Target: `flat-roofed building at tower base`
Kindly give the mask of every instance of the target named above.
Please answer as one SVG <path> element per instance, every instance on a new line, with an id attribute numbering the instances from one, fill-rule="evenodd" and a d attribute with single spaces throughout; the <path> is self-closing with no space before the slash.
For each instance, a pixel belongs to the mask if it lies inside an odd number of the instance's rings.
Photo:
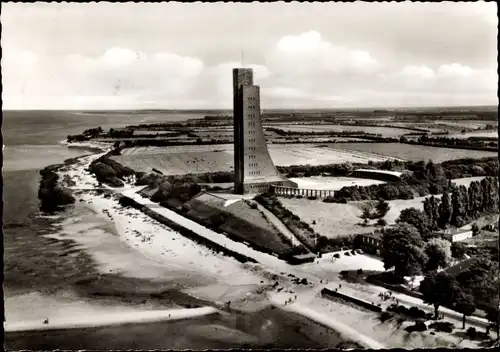
<path id="1" fill-rule="evenodd" d="M 272 185 L 292 187 L 297 187 L 297 184 L 288 180 L 283 176 L 279 172 L 274 165 L 267 148 L 266 142 L 261 120 L 260 95 L 260 88 L 253 84 L 253 73 L 252 69 L 242 68 L 237 68 L 233 70 L 233 107 L 234 129 L 234 159 L 235 181 L 234 192 L 238 194 L 251 193 L 262 193 L 269 189 Z"/>

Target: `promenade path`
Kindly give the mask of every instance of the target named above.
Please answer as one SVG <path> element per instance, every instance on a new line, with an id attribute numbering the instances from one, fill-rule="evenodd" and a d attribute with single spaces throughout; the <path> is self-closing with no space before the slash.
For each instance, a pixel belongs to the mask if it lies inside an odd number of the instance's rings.
<path id="1" fill-rule="evenodd" d="M 269 221 L 286 237 L 291 241 L 293 246 L 302 246 L 302 244 L 296 237 L 286 226 L 286 225 L 271 212 L 263 206 L 255 201 L 251 201 L 254 202 L 252 203 L 257 205 L 257 209 L 262 212 Z"/>

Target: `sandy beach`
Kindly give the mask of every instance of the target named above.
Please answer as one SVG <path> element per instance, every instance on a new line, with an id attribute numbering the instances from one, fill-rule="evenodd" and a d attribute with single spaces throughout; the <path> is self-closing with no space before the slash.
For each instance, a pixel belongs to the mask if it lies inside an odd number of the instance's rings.
<path id="1" fill-rule="evenodd" d="M 461 341 L 452 335 L 432 336 L 427 333 L 413 333 L 410 344 L 405 331 L 388 323 L 381 323 L 376 313 L 363 311 L 353 306 L 331 301 L 321 297 L 320 290 L 329 284 L 341 282 L 338 273 L 342 270 L 358 269 L 383 271 L 383 265 L 379 259 L 361 255 L 334 260 L 333 253 L 327 254 L 316 262 L 298 266 L 292 266 L 274 257 L 257 251 L 241 243 L 235 242 L 150 201 L 135 193 L 141 188 L 128 184 L 121 188 L 98 192 L 94 190 L 98 185 L 96 181 L 86 170 L 88 164 L 102 153 L 82 158 L 78 163 L 67 166 L 60 171 L 60 176 L 69 175 L 77 184 L 72 187 L 77 201 L 111 223 L 120 239 L 130 250 L 130 260 L 138 265 L 110 265 L 109 260 L 94 254 L 96 260 L 101 263 L 101 270 L 112 270 L 121 275 L 161 280 L 168 270 L 180 276 L 192 276 L 194 283 L 199 276 L 206 278 L 185 288 L 184 292 L 198 298 L 213 302 L 220 306 L 231 300 L 232 309 L 255 311 L 271 305 L 294 312 L 336 331 L 346 338 L 369 348 L 400 347 L 408 348 L 450 346 L 474 346 L 473 342 Z M 232 258 L 214 252 L 186 238 L 135 209 L 122 207 L 113 193 L 122 193 L 166 217 L 227 248 L 257 260 L 257 264 L 241 263 Z M 292 284 L 290 277 L 307 278 L 308 285 Z M 345 283 L 346 287 L 356 292 L 355 284 Z M 294 296 L 293 303 L 285 305 L 285 301 Z M 369 299 L 371 294 L 368 290 L 364 295 Z"/>
<path id="2" fill-rule="evenodd" d="M 40 321 L 28 321 L 17 323 L 5 323 L 4 328 L 6 332 L 14 332 L 40 330 L 48 330 L 71 329 L 105 326 L 126 324 L 135 323 L 145 323 L 165 321 L 169 321 L 199 317 L 205 315 L 214 314 L 218 312 L 216 308 L 210 307 L 200 307 L 202 308 L 162 310 L 103 313 L 86 316 L 79 315 L 77 316 L 71 316 L 54 320 L 49 320 L 47 324 Z"/>

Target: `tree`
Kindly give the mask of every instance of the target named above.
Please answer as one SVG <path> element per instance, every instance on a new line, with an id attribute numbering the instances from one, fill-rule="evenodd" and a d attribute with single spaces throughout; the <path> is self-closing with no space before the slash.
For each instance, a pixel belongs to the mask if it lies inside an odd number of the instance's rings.
<path id="1" fill-rule="evenodd" d="M 467 246 L 464 243 L 460 242 L 453 242 L 451 245 L 451 250 L 452 258 L 456 259 L 460 259 L 459 260 L 464 258 L 467 250 Z"/>
<path id="2" fill-rule="evenodd" d="M 480 233 L 480 229 L 478 225 L 476 224 L 478 223 L 474 223 L 472 226 L 472 235 L 475 236 L 479 235 Z"/>
<path id="3" fill-rule="evenodd" d="M 500 331 L 500 313 L 498 305 L 498 299 L 496 305 L 489 305 L 487 309 L 486 310 L 486 317 L 489 323 L 490 322 L 496 329 L 497 336 L 497 340 L 499 339 Z M 487 326 L 486 334 L 489 334 L 489 331 L 490 325 Z"/>
<path id="4" fill-rule="evenodd" d="M 471 315 L 475 312 L 476 306 L 475 301 L 473 296 L 471 293 L 461 289 L 457 287 L 455 294 L 454 301 L 454 306 L 455 310 L 463 314 L 463 325 L 462 329 L 465 329 L 466 317 Z"/>
<path id="5" fill-rule="evenodd" d="M 450 219 L 450 223 L 454 226 L 459 227 L 463 226 L 465 222 L 465 215 L 466 211 L 465 207 L 465 203 L 462 198 L 462 193 L 459 187 L 454 187 L 452 193 L 451 201 L 452 211 Z M 443 197 L 444 199 L 444 194 Z"/>
<path id="6" fill-rule="evenodd" d="M 450 242 L 439 238 L 433 238 L 428 241 L 425 246 L 424 251 L 428 258 L 426 269 L 430 271 L 435 270 L 446 267 L 450 264 L 452 256 L 451 253 L 451 246 Z"/>
<path id="7" fill-rule="evenodd" d="M 437 230 L 438 226 L 439 212 L 439 208 L 440 200 L 433 195 L 432 196 L 425 199 L 424 202 L 424 212 L 429 222 L 429 227 L 431 231 Z"/>
<path id="8" fill-rule="evenodd" d="M 491 183 L 492 181 L 492 203 L 493 209 L 491 209 L 495 212 L 498 212 L 499 206 L 500 195 L 499 192 L 499 186 L 498 179 L 497 177 L 493 177 Z"/>
<path id="9" fill-rule="evenodd" d="M 383 236 L 383 248 L 382 255 L 386 271 L 394 266 L 394 273 L 396 277 L 412 276 L 420 274 L 425 266 L 427 259 L 425 254 L 422 248 L 424 244 L 417 230 L 411 225 L 402 223 L 384 231 Z"/>
<path id="10" fill-rule="evenodd" d="M 480 181 L 480 184 L 482 196 L 481 213 L 488 211 L 489 205 L 491 201 L 491 196 L 488 183 L 489 183 L 489 178 L 485 178 Z"/>
<path id="11" fill-rule="evenodd" d="M 411 225 L 416 228 L 421 236 L 426 236 L 429 232 L 429 220 L 426 216 L 424 212 L 413 207 L 411 208 L 403 209 L 400 214 L 400 215 L 396 221 L 396 223 L 405 223 Z"/>
<path id="12" fill-rule="evenodd" d="M 360 218 L 364 219 L 365 223 L 368 223 L 368 220 L 373 218 L 373 215 L 374 203 L 370 201 L 369 201 L 361 204 L 360 207 L 362 211 L 362 216 L 361 214 Z"/>
<path id="13" fill-rule="evenodd" d="M 475 259 L 473 263 L 465 270 L 456 275 L 456 279 L 462 288 L 464 287 L 470 290 L 478 304 L 489 304 L 494 298 L 498 296 L 498 262 L 491 261 L 487 258 L 482 258 L 478 259 Z"/>
<path id="14" fill-rule="evenodd" d="M 439 215 L 438 224 L 439 228 L 440 228 L 444 229 L 449 222 L 452 214 L 452 207 L 450 197 L 447 190 L 443 193 L 441 200 L 441 202 L 439 208 Z"/>
<path id="15" fill-rule="evenodd" d="M 390 206 L 388 202 L 380 199 L 376 205 L 377 214 L 378 218 L 383 218 L 387 214 L 390 209 Z"/>
<path id="16" fill-rule="evenodd" d="M 450 302 L 450 298 L 454 295 L 456 288 L 456 283 L 453 277 L 447 273 L 443 272 L 438 273 L 432 272 L 431 274 L 424 278 L 420 285 L 419 290 L 422 294 L 424 303 L 431 305 L 433 305 L 435 313 L 435 317 L 438 318 L 438 310 L 440 306 L 446 304 Z"/>
<path id="17" fill-rule="evenodd" d="M 473 218 L 477 218 L 479 214 L 482 202 L 482 196 L 480 191 L 479 184 L 477 181 L 473 181 L 469 186 L 468 193 L 468 203 L 467 201 L 469 215 Z"/>

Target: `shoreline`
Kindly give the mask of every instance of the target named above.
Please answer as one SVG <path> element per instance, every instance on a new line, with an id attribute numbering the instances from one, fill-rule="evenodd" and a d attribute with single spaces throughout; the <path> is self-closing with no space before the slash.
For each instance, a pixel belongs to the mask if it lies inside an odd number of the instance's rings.
<path id="1" fill-rule="evenodd" d="M 271 282 L 261 274 L 256 276 L 253 267 L 262 265 L 242 264 L 231 258 L 220 255 L 209 254 L 216 258 L 220 256 L 226 265 L 224 269 L 229 272 L 223 276 L 224 280 L 218 280 L 215 284 L 206 286 L 190 288 L 182 291 L 194 297 L 211 301 L 220 306 L 227 301 L 231 301 L 231 308 L 242 311 L 256 312 L 263 308 L 270 306 L 283 310 L 281 306 L 272 301 L 267 295 L 261 296 L 261 290 Z M 160 224 L 148 231 L 147 225 L 152 226 L 153 221 L 146 215 L 135 209 L 124 209 L 113 198 L 106 199 L 101 196 L 90 194 L 74 195 L 83 201 L 98 214 L 106 212 L 108 217 L 114 221 L 116 229 L 122 240 L 137 249 L 140 254 L 159 262 L 165 254 L 158 251 L 158 246 L 161 242 L 158 235 L 152 235 L 159 232 L 162 227 L 170 235 L 175 232 Z M 345 337 L 346 341 L 359 343 L 358 339 L 354 340 L 349 332 L 351 328 L 342 324 L 328 324 L 313 318 L 314 314 L 305 314 L 301 311 L 291 311 L 311 321 L 319 324 Z M 73 170 L 71 177 L 78 177 L 79 185 L 97 183 L 90 175 L 82 175 L 81 171 Z M 136 195 L 134 191 L 143 187 L 125 186 L 127 187 L 115 190 L 128 196 Z M 133 222 L 132 227 L 142 227 L 140 239 L 130 236 L 128 224 Z M 365 341 L 372 341 L 366 336 L 364 345 L 374 348 L 380 348 L 380 344 Z M 178 257 L 173 261 L 186 268 L 185 260 Z M 191 242 L 180 235 L 174 242 Z M 190 259 L 191 256 L 186 254 L 184 250 L 186 244 L 184 243 L 181 255 Z M 280 261 L 274 258 L 269 258 L 274 266 Z M 134 220 L 132 221 L 121 218 L 124 214 Z M 207 264 L 206 259 L 202 259 L 204 268 L 206 272 Z M 232 272 L 238 268 L 242 270 L 240 275 Z M 276 272 L 287 269 L 278 265 Z M 170 264 L 173 258 L 163 259 Z M 204 274 L 214 278 L 213 272 Z M 203 247 L 193 243 L 194 247 Z M 222 273 L 218 269 L 217 277 Z M 237 276 L 240 282 L 234 282 Z M 260 256 L 268 257 L 266 255 L 259 253 Z M 268 271 L 268 276 L 273 275 Z M 229 264 L 233 260 L 233 266 Z M 241 269 L 245 267 L 250 269 Z M 254 281 L 249 284 L 248 281 Z"/>
<path id="2" fill-rule="evenodd" d="M 122 242 L 137 251 L 135 255 L 147 258 L 161 266 L 175 266 L 201 274 L 213 280 L 213 284 L 192 287 L 181 291 L 194 297 L 213 302 L 220 307 L 230 300 L 232 310 L 256 312 L 263 307 L 273 306 L 286 311 L 290 310 L 343 336 L 349 341 L 354 341 L 370 348 L 396 347 L 401 346 L 402 334 L 389 324 L 368 322 L 366 314 L 362 313 L 354 307 L 333 303 L 319 297 L 318 293 L 324 285 L 317 283 L 311 283 L 313 288 L 292 285 L 286 275 L 292 273 L 298 277 L 314 278 L 320 281 L 308 266 L 292 269 L 287 265 L 277 265 L 276 258 L 267 258 L 260 264 L 242 264 L 231 258 L 218 254 L 188 239 L 136 209 L 121 206 L 113 193 L 129 196 L 145 206 L 151 204 L 155 211 L 160 209 L 157 204 L 144 199 L 133 191 L 142 188 L 127 184 L 121 188 L 106 187 L 111 196 L 100 195 L 93 191 L 97 186 L 97 181 L 86 171 L 86 167 L 93 159 L 102 156 L 105 152 L 80 157 L 73 163 L 64 165 L 66 169 L 56 171 L 60 176 L 67 175 L 79 185 L 65 188 L 71 189 L 78 203 L 83 203 L 97 214 L 112 221 Z M 285 308 L 272 297 L 280 297 L 287 292 L 295 293 L 301 303 L 294 308 L 294 303 Z M 433 341 L 431 337 L 425 335 L 425 347 L 440 347 L 443 342 Z M 221 240 L 230 244 L 231 240 L 213 234 L 216 242 Z M 357 328 L 362 322 L 367 322 L 362 335 Z M 334 314 L 329 317 L 322 315 L 328 307 Z M 138 274 L 125 271 L 118 274 L 133 277 Z M 338 313 L 346 320 L 340 324 Z M 462 342 L 453 342 L 452 345 L 462 345 Z M 279 285 L 269 288 L 271 282 Z M 260 260 L 266 255 L 259 253 Z M 378 330 L 382 324 L 383 331 Z M 61 176 L 60 183 L 65 178 Z M 282 290 L 281 294 L 274 293 Z M 357 340 L 353 340 L 354 334 Z"/>
<path id="3" fill-rule="evenodd" d="M 31 322 L 10 323 L 4 322 L 4 329 L 6 333 L 33 331 L 38 331 L 76 329 L 84 328 L 110 326 L 129 324 L 146 323 L 170 321 L 193 318 L 213 314 L 218 314 L 218 310 L 212 307 L 203 307 L 199 308 L 191 308 L 163 310 L 155 310 L 139 312 L 124 312 L 81 317 L 76 317 L 76 319 L 57 319 L 46 324 L 37 321 Z"/>

